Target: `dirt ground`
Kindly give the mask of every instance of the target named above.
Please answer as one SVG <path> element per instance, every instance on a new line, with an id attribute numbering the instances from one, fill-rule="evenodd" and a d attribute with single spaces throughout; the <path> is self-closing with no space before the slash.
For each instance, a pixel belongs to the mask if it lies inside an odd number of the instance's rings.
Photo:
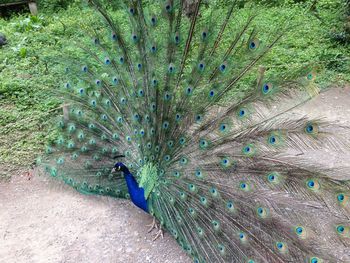
<path id="1" fill-rule="evenodd" d="M 24 175 L 24 171 L 11 169 L 12 181 L 0 183 L 0 262 L 21 262 L 25 263 L 50 262 L 54 263 L 63 262 L 123 262 L 186 263 L 191 261 L 169 234 L 165 233 L 165 237 L 152 242 L 152 235 L 147 233 L 147 225 L 153 221 L 151 217 L 132 205 L 130 201 L 94 196 L 85 196 L 76 192 L 69 187 L 45 177 L 37 176 L 29 180 Z M 329 119 L 343 121 L 350 123 L 350 87 L 343 89 L 334 89 L 322 94 L 298 110 L 315 116 L 323 116 Z M 332 166 L 341 164 L 348 159 L 345 154 L 343 160 L 333 156 L 327 156 L 328 164 Z M 0 170 L 4 171 L 4 167 L 0 166 Z"/>
<path id="2" fill-rule="evenodd" d="M 148 228 L 146 225 L 152 223 L 152 217 L 140 210 L 128 201 L 96 196 L 87 196 L 79 194 L 69 187 L 47 177 L 37 176 L 29 180 L 24 176 L 15 176 L 10 183 L 1 183 L 0 188 L 0 262 L 27 262 L 125 262 L 161 262 L 176 263 L 191 262 L 169 234 L 165 233 L 164 239 L 152 242 L 153 235 L 147 233 Z"/>

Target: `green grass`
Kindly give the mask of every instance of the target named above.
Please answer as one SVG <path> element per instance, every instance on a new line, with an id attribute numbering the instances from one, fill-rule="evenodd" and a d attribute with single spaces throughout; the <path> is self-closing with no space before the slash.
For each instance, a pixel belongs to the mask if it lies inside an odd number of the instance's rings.
<path id="1" fill-rule="evenodd" d="M 79 25 L 91 20 L 93 14 L 88 10 L 80 10 L 76 5 L 65 10 L 52 14 L 41 13 L 39 17 L 30 17 L 26 14 L 15 16 L 8 20 L 0 20 L 1 32 L 5 33 L 9 43 L 0 50 L 0 163 L 24 166 L 31 164 L 37 155 L 41 153 L 47 141 L 53 138 L 55 129 L 52 121 L 54 116 L 60 113 L 60 101 L 50 95 L 50 91 L 57 88 L 62 80 L 62 71 L 60 66 L 55 63 L 55 58 L 60 57 L 62 50 L 68 49 L 73 50 L 70 45 L 72 37 L 76 36 Z M 293 5 L 282 7 L 260 7 L 256 10 L 259 15 L 254 22 L 262 28 L 261 34 L 268 34 L 270 27 L 288 16 L 294 25 L 301 25 L 292 29 L 261 63 L 272 71 L 292 71 L 311 64 L 320 66 L 322 73 L 319 79 L 319 83 L 322 87 L 335 86 L 341 86 L 350 81 L 349 66 L 349 47 L 339 45 L 330 39 L 330 33 L 340 27 L 339 14 L 334 11 L 338 8 L 331 5 L 338 1 L 331 1 L 321 0 L 318 9 L 320 20 L 299 5 Z M 250 81 L 246 80 L 241 86 L 249 85 Z"/>

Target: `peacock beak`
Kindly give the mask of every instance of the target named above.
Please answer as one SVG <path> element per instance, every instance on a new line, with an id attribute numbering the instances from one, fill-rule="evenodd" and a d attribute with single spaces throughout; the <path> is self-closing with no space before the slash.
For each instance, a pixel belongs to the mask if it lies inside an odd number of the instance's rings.
<path id="1" fill-rule="evenodd" d="M 111 170 L 111 174 L 112 173 L 116 172 L 116 168 L 115 167 Z"/>

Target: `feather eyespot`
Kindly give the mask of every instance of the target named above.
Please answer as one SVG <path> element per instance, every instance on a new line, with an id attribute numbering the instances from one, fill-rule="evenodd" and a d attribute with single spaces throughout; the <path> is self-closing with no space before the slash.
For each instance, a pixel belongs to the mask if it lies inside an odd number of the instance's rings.
<path id="1" fill-rule="evenodd" d="M 132 37 L 133 42 L 135 42 L 135 43 L 138 41 L 138 37 L 134 32 L 131 37 Z"/>
<path id="2" fill-rule="evenodd" d="M 311 257 L 309 261 L 309 263 L 320 263 L 323 261 L 319 258 L 315 257 Z"/>
<path id="3" fill-rule="evenodd" d="M 165 8 L 166 12 L 170 13 L 172 10 L 172 5 L 169 3 L 168 2 L 165 6 Z"/>
<path id="4" fill-rule="evenodd" d="M 228 201 L 226 204 L 226 208 L 231 212 L 235 211 L 234 210 L 234 205 L 232 201 Z"/>
<path id="5" fill-rule="evenodd" d="M 301 235 L 303 232 L 304 231 L 302 227 L 297 227 L 295 231 L 298 235 Z"/>
<path id="6" fill-rule="evenodd" d="M 348 195 L 346 195 L 342 193 L 341 193 L 337 195 L 337 199 L 338 203 L 342 206 L 347 206 L 349 202 L 349 198 Z"/>
<path id="7" fill-rule="evenodd" d="M 265 95 L 269 94 L 272 90 L 273 89 L 273 85 L 270 83 L 265 83 L 264 85 L 263 83 L 262 90 L 263 94 Z"/>
<path id="8" fill-rule="evenodd" d="M 345 198 L 344 194 L 339 194 L 337 197 L 337 198 L 339 202 L 343 202 L 345 199 Z"/>
<path id="9" fill-rule="evenodd" d="M 220 229 L 220 223 L 218 221 L 214 220 L 212 222 L 213 229 L 216 231 Z"/>
<path id="10" fill-rule="evenodd" d="M 248 114 L 248 110 L 245 108 L 244 107 L 240 108 L 237 112 L 237 115 L 239 119 L 244 119 L 246 118 Z"/>
<path id="11" fill-rule="evenodd" d="M 171 140 L 167 142 L 168 147 L 171 148 L 172 148 L 174 144 L 175 143 Z"/>
<path id="12" fill-rule="evenodd" d="M 151 103 L 151 106 L 150 107 L 152 112 L 154 112 L 156 109 L 156 103 Z"/>
<path id="13" fill-rule="evenodd" d="M 137 113 L 136 112 L 133 116 L 133 118 L 136 122 L 137 121 L 140 119 L 140 115 Z"/>
<path id="14" fill-rule="evenodd" d="M 307 74 L 306 79 L 310 81 L 315 80 L 316 76 L 317 75 L 313 72 L 311 72 Z"/>
<path id="15" fill-rule="evenodd" d="M 307 237 L 307 233 L 305 228 L 301 226 L 296 226 L 294 229 L 294 233 L 299 237 L 297 238 L 305 239 Z"/>
<path id="16" fill-rule="evenodd" d="M 156 46 L 154 44 L 153 47 L 152 45 L 150 49 L 152 53 L 155 53 L 157 50 Z"/>
<path id="17" fill-rule="evenodd" d="M 205 67 L 205 64 L 202 62 L 201 61 L 198 65 L 198 70 L 200 71 L 204 71 Z"/>
<path id="18" fill-rule="evenodd" d="M 182 136 L 179 140 L 180 145 L 184 145 L 186 143 L 186 139 L 183 137 Z"/>
<path id="19" fill-rule="evenodd" d="M 144 95 L 144 90 L 142 89 L 141 88 L 138 92 L 139 97 L 143 97 Z"/>
<path id="20" fill-rule="evenodd" d="M 308 189 L 314 191 L 315 191 L 319 190 L 320 186 L 319 182 L 317 180 L 311 179 L 307 181 L 306 184 Z"/>
<path id="21" fill-rule="evenodd" d="M 193 88 L 192 87 L 187 87 L 185 90 L 187 96 L 188 94 L 188 96 L 192 95 L 193 91 Z"/>
<path id="22" fill-rule="evenodd" d="M 195 120 L 197 123 L 202 121 L 202 115 L 201 114 L 197 114 L 195 117 Z"/>
<path id="23" fill-rule="evenodd" d="M 182 165 L 186 165 L 188 163 L 188 159 L 186 157 L 182 157 L 180 160 L 180 164 Z"/>
<path id="24" fill-rule="evenodd" d="M 220 244 L 219 243 L 218 247 L 220 254 L 224 255 L 225 253 L 225 246 Z"/>
<path id="25" fill-rule="evenodd" d="M 151 25 L 154 26 L 156 25 L 157 21 L 156 17 L 153 16 L 151 19 Z"/>
<path id="26" fill-rule="evenodd" d="M 312 133 L 314 129 L 312 125 L 308 125 L 306 128 L 306 130 L 308 133 Z"/>
<path id="27" fill-rule="evenodd" d="M 206 205 L 207 205 L 207 199 L 203 196 L 201 196 L 200 199 L 201 204 Z"/>
<path id="28" fill-rule="evenodd" d="M 276 241 L 275 246 L 279 252 L 284 253 L 286 253 L 288 250 L 287 245 L 285 243 L 281 242 L 277 242 Z"/>
<path id="29" fill-rule="evenodd" d="M 182 192 L 179 193 L 181 199 L 184 200 L 188 199 L 187 198 L 187 197 L 186 193 Z"/>
<path id="30" fill-rule="evenodd" d="M 274 172 L 273 172 L 267 175 L 268 182 L 269 181 L 271 183 L 276 184 L 278 183 L 279 175 L 278 173 Z"/>
<path id="31" fill-rule="evenodd" d="M 208 36 L 208 32 L 207 31 L 203 31 L 201 35 L 202 40 L 206 40 Z"/>
<path id="32" fill-rule="evenodd" d="M 210 91 L 209 92 L 209 98 L 213 98 L 215 96 L 215 92 L 216 91 L 212 90 Z"/>
<path id="33" fill-rule="evenodd" d="M 201 139 L 199 143 L 200 149 L 205 149 L 209 146 L 209 142 L 207 140 L 203 139 Z"/>
<path id="34" fill-rule="evenodd" d="M 167 91 L 164 95 L 164 99 L 165 101 L 169 101 L 172 97 L 172 95 L 168 92 Z"/>
<path id="35" fill-rule="evenodd" d="M 343 225 L 339 225 L 339 227 L 338 225 L 336 229 L 339 234 L 343 234 L 345 231 L 345 227 Z"/>
<path id="36" fill-rule="evenodd" d="M 319 128 L 317 124 L 313 122 L 308 122 L 305 126 L 304 130 L 305 130 L 306 133 L 312 136 L 316 136 L 318 134 L 319 130 Z"/>
<path id="37" fill-rule="evenodd" d="M 171 74 L 175 72 L 175 66 L 172 64 L 171 63 L 168 67 L 168 72 Z"/>
<path id="38" fill-rule="evenodd" d="M 257 49 L 258 49 L 259 45 L 260 45 L 260 41 L 257 39 L 253 39 L 248 42 L 248 46 L 249 50 L 253 51 Z"/>
<path id="39" fill-rule="evenodd" d="M 175 116 L 175 119 L 177 122 L 181 120 L 181 114 L 177 113 Z"/>
<path id="40" fill-rule="evenodd" d="M 226 70 L 227 66 L 227 65 L 228 64 L 224 63 L 220 65 L 219 68 L 220 71 L 223 72 Z"/>
<path id="41" fill-rule="evenodd" d="M 200 171 L 199 169 L 195 171 L 195 176 L 198 178 L 202 178 L 203 176 L 201 170 Z"/>
<path id="42" fill-rule="evenodd" d="M 242 151 L 245 156 L 250 157 L 254 156 L 255 154 L 255 148 L 253 144 L 249 144 L 245 146 L 244 146 Z"/>
<path id="43" fill-rule="evenodd" d="M 202 236 L 200 237 L 204 236 L 204 230 L 202 228 L 198 227 L 197 230 L 197 234 L 198 232 L 199 236 Z"/>
<path id="44" fill-rule="evenodd" d="M 239 240 L 244 244 L 247 243 L 248 239 L 246 234 L 242 232 L 239 232 L 238 235 Z"/>
<path id="45" fill-rule="evenodd" d="M 275 136 L 271 136 L 269 139 L 270 144 L 275 144 L 276 143 L 276 139 Z"/>
<path id="46" fill-rule="evenodd" d="M 225 157 L 223 158 L 222 158 L 220 163 L 223 168 L 228 168 L 230 165 L 230 159 Z"/>
<path id="47" fill-rule="evenodd" d="M 265 219 L 268 215 L 268 210 L 262 207 L 258 207 L 256 211 L 258 215 L 258 217 L 263 218 L 261 219 Z"/>
<path id="48" fill-rule="evenodd" d="M 188 208 L 189 213 L 193 216 L 195 214 L 195 210 L 192 208 Z"/>
<path id="49" fill-rule="evenodd" d="M 57 163 L 57 164 L 61 164 L 60 165 L 64 163 L 64 159 L 65 158 L 62 157 L 58 158 Z"/>
<path id="50" fill-rule="evenodd" d="M 180 42 L 180 38 L 179 34 L 176 34 L 174 37 L 174 41 L 177 46 Z"/>
<path id="51" fill-rule="evenodd" d="M 150 131 L 150 134 L 153 135 L 155 134 L 155 129 L 152 127 Z M 159 150 L 159 146 L 156 146 L 155 149 L 157 153 Z"/>
<path id="52" fill-rule="evenodd" d="M 162 126 L 164 130 L 165 129 L 168 129 L 169 127 L 169 122 L 167 121 L 165 121 Z"/>
<path id="53" fill-rule="evenodd" d="M 158 83 L 157 79 L 153 79 L 152 82 L 153 87 L 156 87 Z"/>

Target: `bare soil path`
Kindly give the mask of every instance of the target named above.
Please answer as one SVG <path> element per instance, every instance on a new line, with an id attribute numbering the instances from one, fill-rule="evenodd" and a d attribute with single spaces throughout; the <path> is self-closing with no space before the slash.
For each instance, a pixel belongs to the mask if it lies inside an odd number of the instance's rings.
<path id="1" fill-rule="evenodd" d="M 94 196 L 81 195 L 70 188 L 49 178 L 37 176 L 28 181 L 22 170 L 18 170 L 9 182 L 0 183 L 0 262 L 21 262 L 25 263 L 50 262 L 54 263 L 65 262 L 112 262 L 119 263 L 124 262 L 185 263 L 192 262 L 167 232 L 164 239 L 152 242 L 152 235 L 148 234 L 146 224 L 151 223 L 152 218 L 132 205 L 130 201 Z M 350 87 L 343 89 L 334 89 L 322 94 L 299 110 L 314 116 L 323 116 L 333 120 L 345 121 L 350 125 Z M 335 156 L 329 156 L 328 161 L 329 165 L 341 164 L 350 160 L 346 157 L 340 159 Z"/>

